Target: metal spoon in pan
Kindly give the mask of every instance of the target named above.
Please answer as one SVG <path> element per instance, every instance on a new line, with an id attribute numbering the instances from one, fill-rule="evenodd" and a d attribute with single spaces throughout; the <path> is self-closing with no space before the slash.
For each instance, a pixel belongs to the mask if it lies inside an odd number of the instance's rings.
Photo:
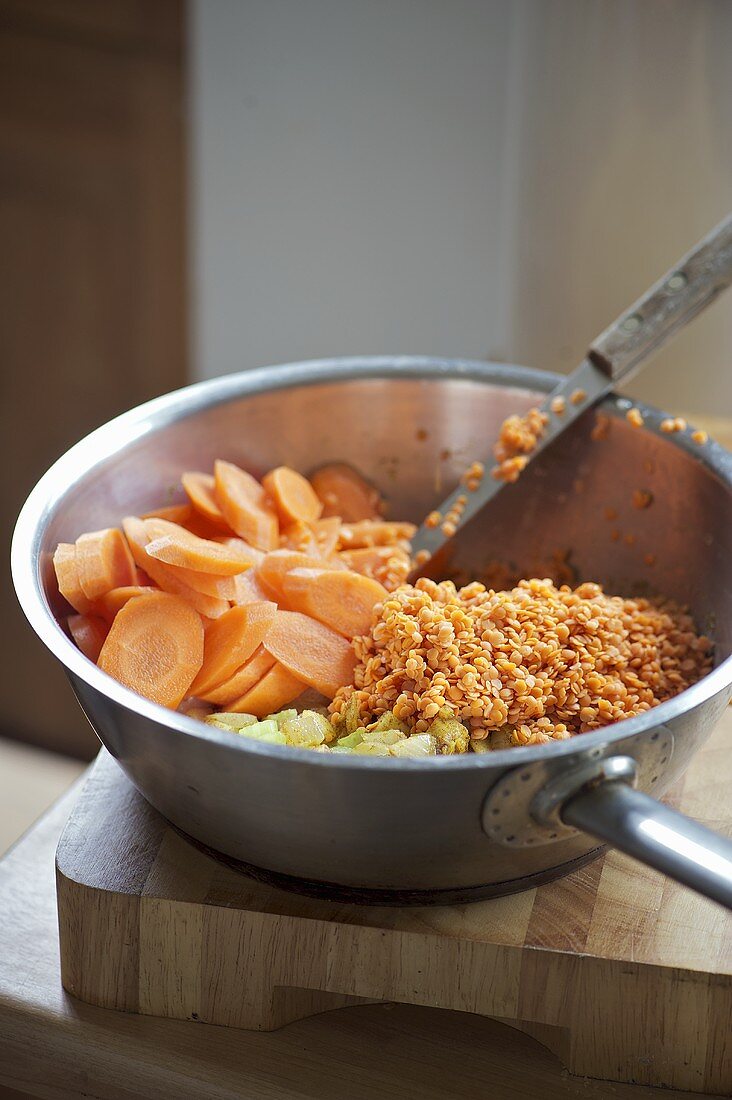
<path id="1" fill-rule="evenodd" d="M 592 343 L 583 362 L 561 382 L 539 409 L 549 418 L 544 433 L 528 460 L 532 460 L 560 434 L 567 431 L 586 410 L 600 401 L 615 385 L 636 373 L 656 352 L 732 283 L 732 218 L 731 214 L 702 240 Z M 443 527 L 422 524 L 411 541 L 417 565 L 409 579 L 416 579 L 428 561 L 446 544 L 459 535 L 460 529 L 504 488 L 505 482 L 486 476 L 474 491 L 468 493 L 461 484 L 437 509 L 442 517 L 460 512 L 457 535 L 446 534 Z M 563 413 L 552 412 L 552 405 L 563 405 Z M 462 509 L 457 500 L 463 496 Z"/>

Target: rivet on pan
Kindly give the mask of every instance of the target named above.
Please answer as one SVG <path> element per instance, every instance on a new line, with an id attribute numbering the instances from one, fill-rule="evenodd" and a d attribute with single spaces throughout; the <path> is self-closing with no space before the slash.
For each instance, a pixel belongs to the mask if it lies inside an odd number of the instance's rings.
<path id="1" fill-rule="evenodd" d="M 643 322 L 642 317 L 638 314 L 634 314 L 623 320 L 621 327 L 623 331 L 629 334 L 633 334 L 639 330 Z"/>
<path id="2" fill-rule="evenodd" d="M 657 782 L 659 776 L 655 775 L 651 778 L 651 782 L 652 784 Z"/>
<path id="3" fill-rule="evenodd" d="M 498 808 L 493 808 L 491 812 L 493 814 L 492 815 L 496 816 L 499 815 L 500 811 Z"/>
<path id="4" fill-rule="evenodd" d="M 670 277 L 666 284 L 666 289 L 672 291 L 676 291 L 680 290 L 688 284 L 688 277 L 682 272 L 678 272 Z"/>
<path id="5" fill-rule="evenodd" d="M 503 797 L 509 797 L 511 793 L 510 788 L 506 787 L 505 787 L 502 792 Z"/>
<path id="6" fill-rule="evenodd" d="M 667 760 L 667 756 L 663 756 L 660 761 L 661 766 L 662 765 L 665 764 Z"/>
<path id="7" fill-rule="evenodd" d="M 654 742 L 658 740 L 659 736 L 660 736 L 658 731 L 657 731 L 652 734 L 651 739 Z"/>
<path id="8" fill-rule="evenodd" d="M 509 842 L 515 841 L 516 839 L 515 834 L 514 836 L 513 834 L 506 837 L 506 841 Z"/>
<path id="9" fill-rule="evenodd" d="M 531 777 L 531 772 L 526 770 L 523 774 L 522 772 L 520 777 L 523 782 L 528 781 Z"/>
<path id="10" fill-rule="evenodd" d="M 601 755 L 602 751 L 602 749 L 598 747 L 598 748 L 593 749 L 590 754 L 592 758 L 597 758 Z"/>
<path id="11" fill-rule="evenodd" d="M 558 834 L 555 832 L 553 832 L 549 834 L 549 839 L 553 839 L 557 838 Z"/>

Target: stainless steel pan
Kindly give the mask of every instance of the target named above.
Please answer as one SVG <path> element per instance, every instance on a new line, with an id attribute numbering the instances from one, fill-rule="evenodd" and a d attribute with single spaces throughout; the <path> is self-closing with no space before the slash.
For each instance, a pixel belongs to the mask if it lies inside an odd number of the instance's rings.
<path id="1" fill-rule="evenodd" d="M 215 457 L 227 457 L 258 473 L 282 462 L 306 470 L 330 459 L 348 459 L 377 483 L 391 502 L 392 514 L 417 520 L 455 483 L 466 462 L 485 457 L 506 414 L 522 411 L 556 383 L 555 376 L 518 367 L 427 358 L 336 359 L 258 370 L 200 384 L 150 402 L 104 426 L 63 455 L 33 490 L 19 518 L 13 545 L 13 574 L 20 602 L 38 635 L 63 664 L 94 730 L 144 796 L 176 826 L 205 845 L 303 890 L 318 882 L 376 901 L 444 901 L 511 892 L 563 874 L 598 852 L 598 841 L 607 841 L 724 903 L 732 906 L 730 844 L 655 801 L 680 776 L 724 709 L 732 689 L 732 458 L 721 447 L 659 432 L 661 413 L 645 408 L 646 429 L 634 429 L 623 419 L 628 403 L 610 396 L 601 409 L 613 421 L 607 440 L 591 442 L 592 412 L 572 439 L 559 439 L 476 523 L 462 566 L 469 572 L 495 558 L 527 574 L 542 570 L 556 552 L 567 552 L 578 577 L 597 579 L 619 593 L 657 590 L 690 605 L 701 628 L 713 633 L 717 665 L 705 679 L 680 696 L 637 718 L 560 743 L 492 753 L 415 761 L 334 756 L 247 742 L 141 699 L 102 673 L 75 648 L 59 624 L 51 557 L 55 544 L 177 497 L 181 470 L 210 467 Z M 653 507 L 638 512 L 630 502 L 636 487 L 653 492 Z M 613 525 L 634 539 L 611 539 Z M 604 517 L 608 507 L 619 513 L 613 524 Z"/>

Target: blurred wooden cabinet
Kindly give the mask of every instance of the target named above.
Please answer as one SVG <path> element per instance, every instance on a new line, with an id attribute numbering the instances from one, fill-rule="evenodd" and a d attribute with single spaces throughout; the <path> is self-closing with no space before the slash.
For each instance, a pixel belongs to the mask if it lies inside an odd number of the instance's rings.
<path id="1" fill-rule="evenodd" d="M 17 606 L 8 574 L 8 546 L 14 521 L 25 495 L 45 468 L 75 440 L 116 413 L 186 382 L 186 338 L 184 9 L 180 0 L 0 0 L 0 464 L 0 536 L 5 574 L 0 589 L 0 732 L 86 756 L 96 745 L 62 672 L 29 630 Z"/>

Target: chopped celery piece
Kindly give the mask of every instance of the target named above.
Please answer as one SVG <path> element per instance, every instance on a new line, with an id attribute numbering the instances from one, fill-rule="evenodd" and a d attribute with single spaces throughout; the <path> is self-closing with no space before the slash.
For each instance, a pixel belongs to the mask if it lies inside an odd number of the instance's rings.
<path id="1" fill-rule="evenodd" d="M 384 728 L 380 730 L 368 729 L 364 731 L 363 736 L 364 743 L 373 744 L 380 744 L 390 746 L 395 744 L 400 741 L 405 739 L 405 734 L 399 730 L 391 728 Z"/>
<path id="2" fill-rule="evenodd" d="M 437 752 L 437 743 L 435 738 L 430 733 L 425 734 L 415 734 L 391 746 L 389 751 L 391 755 L 401 757 L 421 757 L 429 755 L 435 755 Z"/>
<path id="3" fill-rule="evenodd" d="M 473 752 L 480 753 L 486 753 L 491 751 L 490 737 L 480 739 L 473 737 L 470 740 L 470 746 Z"/>
<path id="4" fill-rule="evenodd" d="M 276 722 L 272 719 L 266 719 L 249 726 L 243 728 L 239 731 L 242 735 L 259 739 L 270 739 L 276 736 L 279 743 L 287 743 L 283 733 L 279 730 Z"/>
<path id="5" fill-rule="evenodd" d="M 409 733 L 409 728 L 395 717 L 393 711 L 390 710 L 383 713 L 369 728 L 371 732 L 395 730 L 399 731 L 406 735 Z"/>
<path id="6" fill-rule="evenodd" d="M 279 731 L 263 733 L 252 736 L 252 739 L 254 739 L 264 743 L 277 744 L 287 744 L 285 736 Z M 249 734 L 249 730 L 241 731 L 245 736 Z"/>
<path id="7" fill-rule="evenodd" d="M 361 726 L 361 720 L 358 700 L 355 694 L 352 695 L 341 714 L 340 724 L 344 726 L 348 735 L 354 732 Z"/>
<path id="8" fill-rule="evenodd" d="M 353 751 L 358 754 L 364 755 L 387 756 L 391 755 L 389 746 L 376 743 L 369 743 L 364 741 L 357 745 Z"/>
<path id="9" fill-rule="evenodd" d="M 298 714 L 297 710 L 293 709 L 287 709 L 267 716 L 267 720 L 275 720 L 279 728 L 281 728 L 284 722 L 296 718 Z"/>
<path id="10" fill-rule="evenodd" d="M 453 716 L 447 717 L 438 716 L 431 724 L 428 731 L 437 741 L 437 752 L 441 754 L 461 754 L 468 751 L 469 743 L 469 730 Z"/>
<path id="11" fill-rule="evenodd" d="M 334 730 L 327 718 L 314 710 L 305 710 L 300 714 L 286 720 L 280 726 L 286 737 L 289 744 L 305 747 L 320 745 L 333 739 L 334 735 Z"/>
<path id="12" fill-rule="evenodd" d="M 364 729 L 359 728 L 346 736 L 339 739 L 335 747 L 351 750 L 355 749 L 363 740 Z"/>
<path id="13" fill-rule="evenodd" d="M 245 727 L 253 725 L 258 723 L 256 716 L 250 714 L 227 712 L 213 713 L 203 720 L 209 724 L 216 725 L 229 730 L 239 731 Z"/>

